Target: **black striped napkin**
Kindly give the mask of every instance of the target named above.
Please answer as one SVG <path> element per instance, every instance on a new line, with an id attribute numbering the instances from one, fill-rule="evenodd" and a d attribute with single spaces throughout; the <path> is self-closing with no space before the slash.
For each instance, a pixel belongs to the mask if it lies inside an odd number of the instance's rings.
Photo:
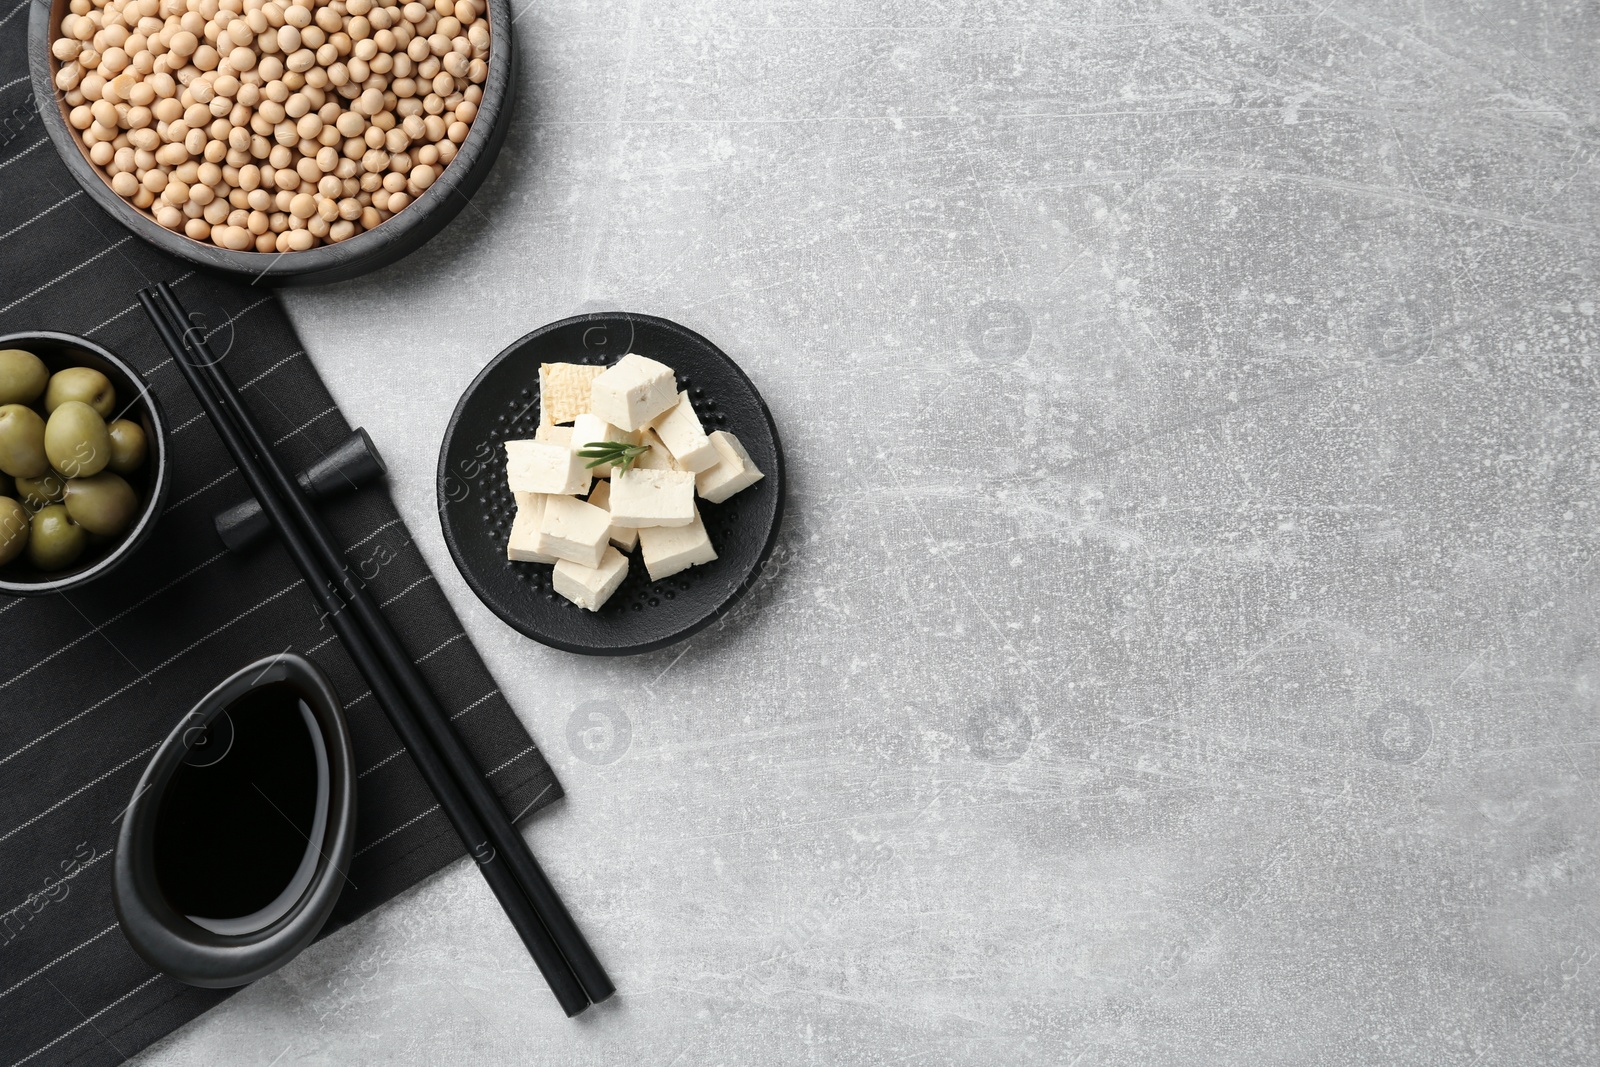
<path id="1" fill-rule="evenodd" d="M 0 11 L 0 334 L 40 328 L 88 336 L 139 368 L 162 403 L 171 428 L 175 480 L 153 539 L 112 578 L 64 596 L 0 600 L 0 1065 L 117 1063 L 228 996 L 184 986 L 149 969 L 124 942 L 110 903 L 109 874 L 120 814 L 147 760 L 175 721 L 223 676 L 254 659 L 292 648 L 319 663 L 344 698 L 360 770 L 357 857 L 331 926 L 349 922 L 463 854 L 454 834 L 281 548 L 274 543 L 240 559 L 224 552 L 211 527 L 211 513 L 245 498 L 248 489 L 134 300 L 138 287 L 171 280 L 188 309 L 205 315 L 228 370 L 290 467 L 300 470 L 350 432 L 272 294 L 201 276 L 128 236 L 84 196 L 60 162 L 31 103 L 24 50 L 27 2 L 11 0 Z M 561 797 L 560 785 L 480 661 L 385 491 L 370 489 L 323 509 L 330 527 L 371 579 L 370 586 L 512 812 L 527 814 Z"/>

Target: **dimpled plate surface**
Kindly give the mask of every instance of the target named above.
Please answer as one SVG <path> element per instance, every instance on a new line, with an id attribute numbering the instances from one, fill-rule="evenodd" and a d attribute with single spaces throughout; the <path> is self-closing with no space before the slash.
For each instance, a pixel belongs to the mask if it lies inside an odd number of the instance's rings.
<path id="1" fill-rule="evenodd" d="M 668 320 L 640 314 L 606 313 L 567 318 L 529 333 L 496 356 L 467 389 L 456 407 L 441 446 L 437 491 L 443 535 L 457 568 L 484 604 L 516 630 L 547 645 L 583 655 L 623 655 L 657 650 L 691 635 L 727 612 L 755 581 L 774 544 L 782 515 L 785 479 L 781 447 L 772 417 L 755 387 L 735 363 L 705 338 Z M 706 431 L 726 430 L 736 435 L 766 477 L 719 505 L 696 499 L 718 559 L 652 583 L 637 549 L 630 554 L 629 576 L 598 613 L 585 611 L 553 592 L 550 565 L 507 561 L 505 550 L 516 504 L 506 482 L 504 441 L 533 438 L 539 419 L 539 364 L 565 362 L 610 365 L 630 351 L 673 366 L 680 390 L 687 390 Z"/>

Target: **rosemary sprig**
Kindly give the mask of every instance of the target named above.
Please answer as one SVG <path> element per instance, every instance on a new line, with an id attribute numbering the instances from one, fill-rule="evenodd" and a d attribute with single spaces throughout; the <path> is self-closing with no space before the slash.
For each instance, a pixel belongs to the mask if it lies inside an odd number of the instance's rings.
<path id="1" fill-rule="evenodd" d="M 618 474 L 626 473 L 638 458 L 652 447 L 648 444 L 635 445 L 624 442 L 607 441 L 603 442 L 592 442 L 578 451 L 578 456 L 591 461 L 586 464 L 586 469 L 590 469 L 610 463 Z"/>

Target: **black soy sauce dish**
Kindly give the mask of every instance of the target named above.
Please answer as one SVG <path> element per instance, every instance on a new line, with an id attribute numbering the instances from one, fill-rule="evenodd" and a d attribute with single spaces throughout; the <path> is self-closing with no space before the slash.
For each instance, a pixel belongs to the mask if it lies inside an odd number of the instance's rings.
<path id="1" fill-rule="evenodd" d="M 270 253 L 230 250 L 165 229 L 154 218 L 117 195 L 87 156 L 81 133 L 71 126 L 63 96 L 54 86 L 59 64 L 50 48 L 69 5 L 68 0 L 32 0 L 27 43 L 34 99 L 54 148 L 90 199 L 145 243 L 203 268 L 251 285 L 282 286 L 322 284 L 349 279 L 393 263 L 413 252 L 442 230 L 467 204 L 489 174 L 511 125 L 518 65 L 511 0 L 488 0 L 491 43 L 482 102 L 455 159 L 417 200 L 375 228 L 341 242 L 296 252 Z"/>
<path id="2" fill-rule="evenodd" d="M 145 962 L 181 982 L 199 987 L 226 988 L 253 982 L 282 966 L 315 940 L 340 896 L 354 849 L 356 779 L 353 752 L 339 699 L 321 672 L 305 658 L 287 653 L 254 662 L 225 680 L 177 723 L 142 775 L 120 830 L 113 872 L 113 902 L 124 936 Z"/>
<path id="3" fill-rule="evenodd" d="M 444 434 L 437 477 L 438 506 L 444 538 L 457 568 L 484 605 L 519 632 L 551 647 L 579 654 L 622 655 L 654 651 L 688 637 L 726 614 L 759 578 L 775 544 L 783 511 L 786 477 L 778 432 L 766 405 L 744 371 L 707 339 L 669 320 L 647 315 L 617 312 L 577 316 L 546 325 L 517 340 L 490 362 L 463 394 Z M 505 548 L 517 505 L 506 482 L 505 441 L 532 438 L 539 423 L 539 364 L 565 362 L 609 366 L 631 351 L 672 366 L 707 432 L 724 429 L 738 437 L 765 478 L 720 504 L 696 500 L 718 559 L 652 583 L 635 549 L 626 580 L 598 612 L 584 610 L 553 591 L 550 565 L 508 561 Z"/>
<path id="4" fill-rule="evenodd" d="M 0 350 L 21 349 L 34 353 L 52 374 L 69 367 L 88 367 L 105 374 L 116 390 L 118 411 L 113 416 L 137 421 L 144 431 L 147 444 L 145 465 L 126 478 L 139 497 L 139 511 L 127 530 L 105 545 L 91 546 L 72 567 L 58 571 L 40 571 L 28 562 L 26 554 L 0 567 L 0 594 L 34 596 L 72 591 L 106 575 L 129 559 L 148 539 L 161 518 L 171 478 L 167 425 L 158 399 L 131 366 L 105 348 L 84 338 L 58 332 L 32 331 L 0 335 Z"/>

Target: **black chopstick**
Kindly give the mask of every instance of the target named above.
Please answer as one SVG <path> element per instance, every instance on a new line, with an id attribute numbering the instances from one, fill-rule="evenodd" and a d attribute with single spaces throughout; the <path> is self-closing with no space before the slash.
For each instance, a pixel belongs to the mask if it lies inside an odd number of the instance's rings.
<path id="1" fill-rule="evenodd" d="M 138 296 L 156 329 L 261 504 L 372 690 L 444 811 L 477 864 L 567 1015 L 576 1015 L 588 1006 L 589 998 L 540 915 L 536 900 L 522 888 L 501 851 L 493 846 L 471 801 L 418 723 L 400 687 L 384 667 L 362 627 L 337 594 L 338 582 L 317 561 L 303 530 L 268 470 L 277 467 L 269 448 L 264 460 L 253 452 L 235 419 L 237 396 L 232 411 L 225 407 L 197 363 L 205 364 L 232 389 L 201 340 L 197 345 L 197 358 L 192 361 L 182 338 L 198 341 L 169 291 L 159 303 L 146 290 Z M 291 499 L 303 505 L 296 489 Z"/>
<path id="2" fill-rule="evenodd" d="M 465 746 L 441 706 L 361 581 L 350 568 L 300 487 L 276 461 L 272 448 L 210 350 L 202 331 L 192 329 L 183 335 L 184 342 L 194 344 L 201 372 L 224 407 L 230 411 L 328 573 L 338 578 L 340 591 L 353 610 L 377 652 L 411 702 L 419 722 L 486 829 L 491 843 L 505 858 L 517 882 L 526 893 L 589 999 L 596 1004 L 613 995 L 614 987 L 594 953 Z M 158 294 L 171 319 L 186 324 L 185 314 L 169 284 L 159 283 Z"/>
<path id="3" fill-rule="evenodd" d="M 182 313 L 156 303 L 145 290 L 138 297 L 211 421 L 238 463 L 255 496 L 276 527 L 309 586 L 318 597 L 340 637 L 466 847 L 474 858 L 568 1017 L 585 1010 L 589 1000 L 534 907 L 486 837 L 480 820 L 457 782 L 420 729 L 404 697 L 375 654 L 368 639 L 336 593 L 337 583 L 322 570 L 297 523 L 257 457 L 247 445 L 232 412 L 222 405 L 196 363 L 215 363 L 206 350 L 193 361 L 180 338 L 191 331 Z"/>

